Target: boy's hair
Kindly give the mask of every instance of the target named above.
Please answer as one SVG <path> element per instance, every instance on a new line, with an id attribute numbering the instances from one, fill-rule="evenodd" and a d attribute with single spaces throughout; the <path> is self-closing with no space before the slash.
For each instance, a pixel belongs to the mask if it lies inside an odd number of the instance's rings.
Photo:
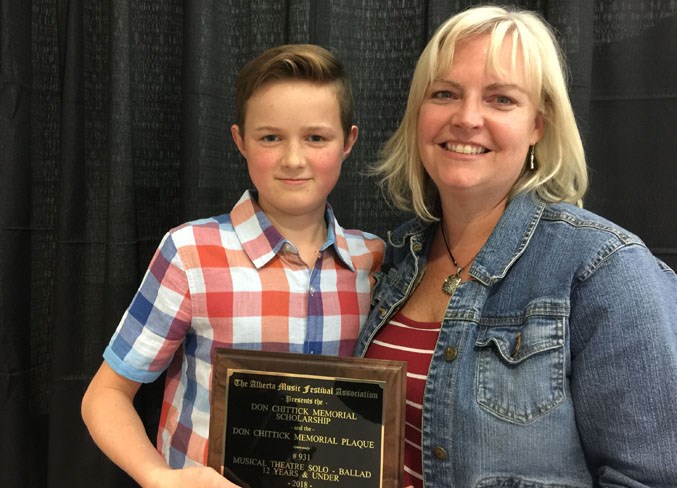
<path id="1" fill-rule="evenodd" d="M 287 44 L 268 49 L 245 65 L 238 74 L 236 81 L 236 99 L 237 123 L 243 133 L 246 114 L 247 102 L 261 86 L 270 82 L 281 81 L 305 81 L 322 85 L 329 84 L 334 86 L 339 104 L 341 124 L 345 138 L 349 135 L 353 122 L 354 105 L 350 82 L 341 62 L 329 51 L 317 45 L 309 44 Z"/>
<path id="2" fill-rule="evenodd" d="M 515 184 L 509 197 L 523 191 L 532 190 L 545 200 L 551 202 L 564 201 L 580 205 L 588 184 L 588 178 L 583 146 L 567 91 L 565 65 L 560 48 L 551 29 L 536 13 L 518 9 L 489 6 L 473 7 L 453 16 L 440 26 L 420 56 L 413 76 L 405 114 L 398 128 L 382 149 L 380 162 L 374 169 L 391 201 L 400 209 L 412 211 L 424 221 L 436 221 L 439 217 L 437 208 L 438 190 L 423 168 L 420 158 L 417 140 L 419 111 L 431 83 L 448 70 L 453 61 L 454 50 L 458 43 L 486 33 L 491 37 L 489 51 L 488 68 L 496 73 L 500 68 L 497 60 L 503 40 L 513 43 L 513 64 L 516 56 L 521 56 L 530 93 L 534 98 L 533 102 L 544 119 L 544 134 L 535 147 L 536 168 L 532 171 L 525 170 Z"/>

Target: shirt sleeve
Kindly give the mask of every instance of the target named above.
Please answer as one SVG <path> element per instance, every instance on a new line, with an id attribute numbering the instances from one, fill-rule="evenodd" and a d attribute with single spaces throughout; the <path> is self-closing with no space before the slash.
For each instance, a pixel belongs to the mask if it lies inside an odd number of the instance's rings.
<path id="1" fill-rule="evenodd" d="M 597 265 L 594 271 L 589 270 L 572 292 L 571 340 L 572 362 L 571 385 L 579 430 L 596 486 L 671 486 L 677 478 L 677 444 L 675 440 L 675 420 L 677 416 L 677 279 L 674 272 L 653 257 L 644 246 L 632 245 L 620 249 Z"/>
<path id="2" fill-rule="evenodd" d="M 181 345 L 191 323 L 191 303 L 188 279 L 171 233 L 167 233 L 163 239 L 150 263 L 140 286 L 124 315 L 104 353 L 104 358 L 117 373 L 131 380 L 146 383 L 154 381 L 169 365 L 176 351 Z"/>

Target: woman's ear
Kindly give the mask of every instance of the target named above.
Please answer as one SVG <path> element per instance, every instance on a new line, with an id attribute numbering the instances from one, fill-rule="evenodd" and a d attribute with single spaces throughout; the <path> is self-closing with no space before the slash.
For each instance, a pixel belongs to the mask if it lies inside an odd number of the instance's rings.
<path id="1" fill-rule="evenodd" d="M 530 145 L 535 145 L 543 137 L 544 131 L 545 119 L 543 114 L 540 111 L 536 113 L 534 124 L 534 129 L 532 133 L 532 137 L 530 141 Z"/>
<path id="2" fill-rule="evenodd" d="M 344 149 L 343 154 L 343 159 L 346 159 L 350 153 L 357 140 L 359 131 L 357 125 L 352 125 L 350 131 L 348 135 L 345 139 Z"/>
<path id="3" fill-rule="evenodd" d="M 242 156 L 246 159 L 246 152 L 243 135 L 240 128 L 237 124 L 233 124 L 230 128 L 232 138 L 235 144 Z"/>

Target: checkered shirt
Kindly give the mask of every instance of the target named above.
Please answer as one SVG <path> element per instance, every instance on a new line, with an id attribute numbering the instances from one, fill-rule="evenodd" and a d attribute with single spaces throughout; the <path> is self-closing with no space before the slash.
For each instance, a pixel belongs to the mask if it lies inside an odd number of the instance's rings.
<path id="1" fill-rule="evenodd" d="M 381 264 L 384 248 L 383 242 L 372 234 L 340 228 L 328 204 L 325 216 L 328 226 L 328 236 L 312 269 L 304 264 L 293 245 L 275 229 L 257 204 L 255 192 L 246 192 L 229 214 L 191 222 L 170 231 L 163 239 L 153 258 L 138 290 L 104 353 L 105 360 L 116 372 L 133 381 L 153 382 L 167 369 L 166 382 L 157 442 L 159 450 L 171 466 L 176 468 L 206 463 L 208 438 L 212 359 L 216 347 L 351 356 L 359 330 L 369 310 L 372 274 Z"/>

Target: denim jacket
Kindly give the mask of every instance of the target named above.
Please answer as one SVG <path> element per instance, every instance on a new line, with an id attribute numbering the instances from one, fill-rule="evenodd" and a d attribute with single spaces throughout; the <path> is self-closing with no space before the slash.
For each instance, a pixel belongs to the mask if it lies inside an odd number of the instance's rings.
<path id="1" fill-rule="evenodd" d="M 525 192 L 514 198 L 468 272 L 474 279 L 461 284 L 449 302 L 430 366 L 423 400 L 423 466 L 425 487 L 606 487 L 677 487 L 677 278 L 673 270 L 653 256 L 639 238 L 596 215 L 569 204 L 548 204 Z M 373 294 L 372 309 L 358 341 L 355 354 L 362 357 L 371 340 L 410 296 L 425 270 L 427 253 L 437 226 L 414 220 L 404 224 L 390 236 L 386 259 Z"/>

